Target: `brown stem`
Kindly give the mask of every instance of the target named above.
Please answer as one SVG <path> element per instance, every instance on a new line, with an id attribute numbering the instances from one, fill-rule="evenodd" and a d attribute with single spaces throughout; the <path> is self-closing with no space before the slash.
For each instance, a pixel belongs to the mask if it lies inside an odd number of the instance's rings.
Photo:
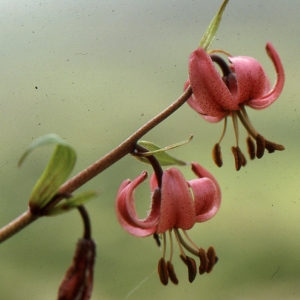
<path id="1" fill-rule="evenodd" d="M 77 207 L 83 221 L 84 229 L 83 238 L 86 239 L 91 239 L 91 225 L 89 216 L 87 211 L 83 205 Z"/>
<path id="2" fill-rule="evenodd" d="M 34 215 L 29 211 L 31 210 L 28 210 L 14 220 L 1 229 L 0 230 L 0 243 L 11 237 L 11 236 L 15 234 L 37 219 L 38 219 L 38 216 Z"/>
<path id="3" fill-rule="evenodd" d="M 62 185 L 57 193 L 60 194 L 68 194 L 73 192 L 106 169 L 129 153 L 130 153 L 134 150 L 136 142 L 143 136 L 168 117 L 184 104 L 192 94 L 192 90 L 190 85 L 179 98 L 162 112 L 149 121 L 113 150 L 91 165 L 79 173 Z M 38 216 L 34 216 L 28 211 L 7 225 L 0 229 L 0 243 L 4 241 L 25 227 L 38 218 Z"/>

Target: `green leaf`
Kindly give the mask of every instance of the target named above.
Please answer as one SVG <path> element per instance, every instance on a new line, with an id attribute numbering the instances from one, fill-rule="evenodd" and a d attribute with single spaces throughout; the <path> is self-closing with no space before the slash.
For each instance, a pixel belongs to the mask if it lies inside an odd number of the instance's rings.
<path id="1" fill-rule="evenodd" d="M 58 204 L 54 207 L 49 209 L 49 212 L 47 209 L 46 215 L 49 216 L 53 216 L 64 213 L 79 206 L 84 204 L 91 199 L 97 196 L 97 192 L 93 191 L 87 191 L 80 194 L 70 198 L 63 200 Z"/>
<path id="2" fill-rule="evenodd" d="M 180 165 L 186 165 L 187 163 L 174 157 L 166 152 L 168 150 L 179 146 L 183 144 L 181 143 L 163 148 L 151 142 L 147 141 L 138 141 L 138 144 L 148 149 L 151 152 L 147 152 L 146 155 L 154 155 L 156 159 L 157 159 L 161 166 Z M 149 163 L 148 159 L 144 156 L 140 156 L 138 155 L 132 154 L 136 159 L 142 162 L 149 164 Z"/>
<path id="3" fill-rule="evenodd" d="M 70 174 L 75 164 L 76 158 L 76 154 L 72 147 L 71 147 L 62 139 L 58 136 L 54 134 L 49 134 L 39 138 L 32 143 L 26 150 L 19 161 L 19 165 L 21 165 L 25 158 L 35 149 L 43 145 L 56 144 L 56 146 L 48 164 L 40 178 L 38 180 L 31 193 L 29 205 L 32 212 L 37 213 L 49 203 L 49 202 L 57 192 L 62 184 L 63 184 Z"/>
<path id="4" fill-rule="evenodd" d="M 222 15 L 229 0 L 225 0 L 221 6 L 219 10 L 211 22 L 206 31 L 200 42 L 200 47 L 204 49 L 206 52 L 209 49 L 214 39 L 220 23 L 221 21 Z"/>

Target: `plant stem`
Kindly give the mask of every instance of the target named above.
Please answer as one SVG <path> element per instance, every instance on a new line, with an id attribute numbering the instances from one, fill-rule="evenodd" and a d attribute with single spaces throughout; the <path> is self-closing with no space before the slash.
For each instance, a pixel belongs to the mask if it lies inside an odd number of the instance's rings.
<path id="1" fill-rule="evenodd" d="M 28 210 L 8 224 L 0 230 L 0 243 L 11 237 L 11 236 L 15 234 L 37 219 L 38 219 L 38 216 L 33 215 L 30 211 L 31 210 Z"/>
<path id="2" fill-rule="evenodd" d="M 163 111 L 145 124 L 118 146 L 101 158 L 66 182 L 61 186 L 57 194 L 70 194 L 109 167 L 128 154 L 134 151 L 137 141 L 143 136 L 159 124 L 173 113 L 185 103 L 192 94 L 192 90 L 190 85 L 181 96 L 173 103 Z M 34 215 L 29 211 L 27 211 L 7 225 L 0 229 L 0 243 L 4 241 L 40 217 Z"/>
<path id="3" fill-rule="evenodd" d="M 86 239 L 91 239 L 91 225 L 89 216 L 87 211 L 83 205 L 79 206 L 77 208 L 81 216 L 83 223 L 84 231 L 83 238 Z"/>

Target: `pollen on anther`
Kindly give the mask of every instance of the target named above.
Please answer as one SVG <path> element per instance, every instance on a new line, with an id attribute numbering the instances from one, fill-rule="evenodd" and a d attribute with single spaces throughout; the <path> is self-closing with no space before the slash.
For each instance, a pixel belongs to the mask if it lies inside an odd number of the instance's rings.
<path id="1" fill-rule="evenodd" d="M 255 145 L 251 137 L 249 136 L 246 141 L 247 141 L 248 153 L 251 160 L 253 160 L 255 157 Z"/>
<path id="2" fill-rule="evenodd" d="M 264 154 L 265 146 L 265 141 L 264 137 L 259 134 L 256 137 L 256 147 L 257 145 L 256 156 L 257 158 L 261 158 Z"/>
<path id="3" fill-rule="evenodd" d="M 190 283 L 192 283 L 194 280 L 197 274 L 196 264 L 195 260 L 188 256 L 186 256 L 180 255 L 181 258 L 186 265 L 187 265 L 188 269 L 188 278 Z"/>
<path id="4" fill-rule="evenodd" d="M 208 258 L 206 252 L 203 248 L 200 248 L 199 250 L 199 254 L 200 262 L 199 271 L 200 275 L 204 274 L 206 271 L 209 263 Z"/>
<path id="5" fill-rule="evenodd" d="M 222 159 L 221 148 L 219 144 L 220 143 L 216 143 L 214 147 L 213 146 L 212 156 L 214 161 L 218 167 L 221 167 L 223 164 Z"/>
<path id="6" fill-rule="evenodd" d="M 163 257 L 159 260 L 158 265 L 158 272 L 160 279 L 160 280 L 163 285 L 167 285 L 168 283 L 168 274 L 167 263 L 166 263 L 164 258 Z"/>
<path id="7" fill-rule="evenodd" d="M 209 273 L 211 272 L 218 259 L 216 256 L 215 249 L 211 246 L 210 246 L 207 251 L 207 255 L 209 263 L 208 264 L 208 268 L 207 266 L 206 272 Z"/>
<path id="8" fill-rule="evenodd" d="M 172 282 L 173 283 L 177 285 L 179 281 L 178 280 L 174 270 L 174 268 L 171 262 L 169 260 L 167 263 L 167 268 L 169 276 L 169 277 Z"/>
<path id="9" fill-rule="evenodd" d="M 231 149 L 234 156 L 235 162 L 235 166 L 237 171 L 239 171 L 241 167 L 246 165 L 247 162 L 245 157 L 238 146 L 236 147 L 232 147 Z"/>

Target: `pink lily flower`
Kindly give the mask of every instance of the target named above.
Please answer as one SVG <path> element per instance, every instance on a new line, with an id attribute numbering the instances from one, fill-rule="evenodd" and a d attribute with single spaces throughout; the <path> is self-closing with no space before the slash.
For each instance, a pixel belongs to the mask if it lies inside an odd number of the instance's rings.
<path id="1" fill-rule="evenodd" d="M 248 137 L 247 141 L 249 154 L 252 160 L 255 156 L 255 147 L 253 139 L 257 142 L 256 158 L 262 158 L 265 148 L 271 153 L 277 150 L 284 150 L 284 147 L 269 141 L 262 137 L 254 128 L 251 123 L 245 109 L 245 105 L 255 109 L 262 109 L 268 107 L 278 98 L 282 91 L 285 77 L 283 67 L 279 55 L 271 43 L 267 43 L 266 50 L 274 65 L 277 77 L 275 84 L 272 88 L 263 68 L 259 62 L 253 58 L 245 56 L 240 56 L 234 57 L 228 56 L 229 65 L 219 56 L 214 54 L 208 55 L 203 48 L 199 48 L 190 55 L 189 64 L 189 78 L 185 84 L 184 90 L 190 84 L 192 88 L 193 94 L 188 100 L 188 104 L 206 120 L 210 122 L 217 122 L 225 118 L 225 124 L 223 133 L 220 140 L 215 146 L 213 152 L 213 158 L 218 166 L 222 166 L 222 159 L 219 145 L 224 135 L 226 128 L 227 116 L 232 116 L 236 139 L 236 147 L 232 148 L 236 163 L 236 169 L 238 170 L 246 164 L 246 160 L 238 145 L 238 117 L 248 132 Z M 222 71 L 223 75 L 222 77 L 212 62 L 217 63 Z"/>
<path id="2" fill-rule="evenodd" d="M 192 163 L 192 169 L 199 178 L 187 182 L 179 169 L 171 168 L 163 172 L 160 185 L 155 175 L 151 176 L 150 185 L 152 193 L 152 200 L 150 212 L 146 218 L 140 220 L 135 208 L 134 190 L 147 178 L 147 172 L 145 171 L 133 181 L 125 180 L 121 185 L 117 193 L 116 210 L 118 220 L 122 227 L 129 233 L 138 237 L 153 235 L 160 246 L 159 235 L 161 235 L 163 240 L 163 257 L 159 260 L 158 269 L 161 282 L 165 285 L 168 283 L 168 277 L 174 284 L 178 283 L 171 260 L 173 251 L 172 230 L 178 243 L 182 259 L 188 267 L 189 273 L 189 279 L 191 283 L 196 275 L 196 262 L 185 254 L 183 247 L 193 254 L 199 257 L 201 262 L 199 270 L 200 274 L 211 271 L 213 266 L 217 260 L 213 247 L 210 247 L 206 253 L 203 248 L 199 248 L 193 243 L 192 243 L 185 230 L 191 229 L 195 223 L 207 221 L 215 215 L 220 207 L 221 197 L 220 187 L 214 177 L 206 170 L 197 163 Z M 166 242 L 166 232 L 169 232 L 171 244 L 170 248 L 171 252 L 169 261 L 165 262 Z M 181 236 L 179 229 L 182 229 L 190 246 Z"/>

